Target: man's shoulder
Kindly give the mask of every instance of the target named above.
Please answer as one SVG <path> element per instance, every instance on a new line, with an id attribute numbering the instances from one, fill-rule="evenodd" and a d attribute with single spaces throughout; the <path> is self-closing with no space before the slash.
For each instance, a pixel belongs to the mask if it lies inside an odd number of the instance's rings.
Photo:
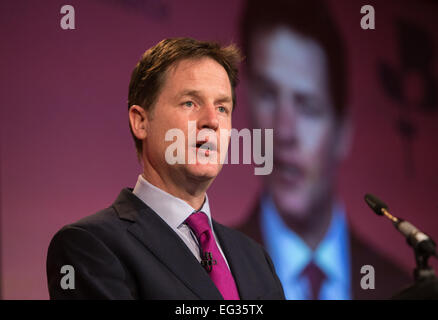
<path id="1" fill-rule="evenodd" d="M 389 255 L 365 241 L 352 229 L 350 235 L 351 268 L 352 272 L 353 290 L 355 299 L 387 299 L 403 288 L 412 283 L 413 279 L 404 268 Z M 375 274 L 375 290 L 363 290 L 360 286 L 363 275 L 362 270 L 363 266 L 372 266 Z"/>
<path id="2" fill-rule="evenodd" d="M 391 256 L 387 255 L 380 249 L 372 245 L 366 241 L 352 228 L 350 228 L 350 234 L 351 258 L 352 262 L 358 266 L 367 265 L 365 264 L 372 265 L 379 267 L 382 270 L 404 274 L 399 265 L 399 264 L 394 261 Z"/>
<path id="3" fill-rule="evenodd" d="M 112 206 L 100 210 L 92 214 L 85 216 L 74 222 L 66 225 L 62 229 L 74 228 L 83 229 L 95 233 L 103 232 L 107 229 L 111 229 L 118 225 L 120 220 L 114 207 Z"/>
<path id="4" fill-rule="evenodd" d="M 101 210 L 93 214 L 84 217 L 72 223 L 66 224 L 55 233 L 51 241 L 50 247 L 55 243 L 64 243 L 74 241 L 78 241 L 81 239 L 89 239 L 86 241 L 96 241 L 107 244 L 111 242 L 115 235 L 120 234 L 123 228 L 123 221 L 120 220 L 114 208 L 112 206 Z"/>
<path id="5" fill-rule="evenodd" d="M 129 222 L 135 220 L 135 212 L 140 210 L 141 201 L 135 197 L 130 189 L 126 188 L 121 190 L 118 196 L 111 205 L 94 213 L 84 217 L 72 223 L 64 225 L 57 233 L 72 229 L 83 230 L 98 235 L 102 235 L 106 233 L 111 233 L 126 227 Z"/>

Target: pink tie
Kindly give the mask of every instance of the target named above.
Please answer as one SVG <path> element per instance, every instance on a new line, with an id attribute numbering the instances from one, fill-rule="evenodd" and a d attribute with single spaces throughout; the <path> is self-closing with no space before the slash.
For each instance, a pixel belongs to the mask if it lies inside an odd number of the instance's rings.
<path id="1" fill-rule="evenodd" d="M 209 224 L 207 215 L 203 212 L 199 211 L 192 214 L 187 218 L 185 222 L 194 232 L 202 248 L 202 264 L 209 274 L 210 277 L 222 295 L 225 300 L 239 300 L 239 296 L 234 279 L 217 245 L 213 235 Z"/>
<path id="2" fill-rule="evenodd" d="M 322 284 L 326 278 L 326 276 L 324 272 L 312 261 L 306 267 L 302 272 L 301 274 L 306 277 L 307 277 L 310 283 L 311 290 L 310 295 L 310 299 L 313 300 L 317 300 L 319 296 L 320 291 Z"/>

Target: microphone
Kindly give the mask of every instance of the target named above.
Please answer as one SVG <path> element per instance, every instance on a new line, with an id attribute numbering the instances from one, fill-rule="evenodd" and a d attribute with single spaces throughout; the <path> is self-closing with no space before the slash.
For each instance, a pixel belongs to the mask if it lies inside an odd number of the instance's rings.
<path id="1" fill-rule="evenodd" d="M 208 273 L 212 271 L 212 267 L 217 264 L 217 261 L 213 259 L 212 253 L 210 252 L 204 252 L 201 261 L 201 265 L 205 268 Z"/>
<path id="2" fill-rule="evenodd" d="M 383 202 L 375 196 L 371 194 L 365 194 L 365 201 L 374 212 L 378 215 L 386 217 L 392 221 L 396 229 L 406 237 L 408 244 L 416 250 L 422 255 L 432 255 L 438 257 L 436 250 L 436 244 L 431 238 L 409 222 L 391 215 L 388 211 L 388 206 Z"/>
<path id="3" fill-rule="evenodd" d="M 388 206 L 377 198 L 371 194 L 366 194 L 365 196 L 365 200 L 372 210 L 378 215 L 384 215 L 384 212 L 381 210 L 384 209 L 388 209 Z"/>

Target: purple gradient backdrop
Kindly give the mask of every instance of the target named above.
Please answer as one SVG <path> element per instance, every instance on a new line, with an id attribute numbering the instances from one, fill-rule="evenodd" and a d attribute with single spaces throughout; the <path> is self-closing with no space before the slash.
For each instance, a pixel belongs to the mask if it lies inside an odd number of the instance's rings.
<path id="1" fill-rule="evenodd" d="M 4 299 L 48 299 L 45 269 L 45 259 L 50 239 L 60 227 L 110 205 L 123 187 L 134 185 L 141 169 L 136 160 L 134 145 L 129 132 L 126 103 L 130 73 L 142 53 L 163 38 L 181 36 L 220 41 L 224 43 L 238 42 L 238 22 L 242 1 L 124 1 L 132 5 L 122 5 L 123 1 L 70 1 L 50 0 L 43 3 L 31 1 L 8 1 L 0 4 L 2 46 L 1 113 L 1 275 L 2 295 Z M 409 270 L 414 266 L 413 254 L 390 224 L 371 213 L 362 200 L 364 193 L 371 192 L 381 196 L 390 206 L 393 213 L 410 221 L 438 240 L 438 148 L 437 113 L 426 116 L 420 113 L 413 115 L 419 127 L 418 139 L 414 144 L 415 173 L 409 176 L 405 174 L 402 141 L 394 128 L 398 107 L 384 92 L 377 76 L 377 62 L 384 60 L 396 66 L 400 61 L 394 23 L 400 17 L 413 21 L 433 33 L 434 45 L 438 43 L 437 5 L 431 1 L 393 1 L 331 1 L 344 33 L 350 52 L 350 66 L 351 106 L 354 125 L 354 135 L 351 155 L 344 165 L 339 183 L 339 191 L 345 202 L 351 223 L 360 234 Z M 261 183 L 249 165 L 227 165 L 209 191 L 213 216 L 220 222 L 232 226 L 244 220 L 254 203 Z M 237 91 L 238 105 L 233 118 L 233 127 L 240 129 L 249 126 L 245 93 L 245 76 L 241 75 L 241 84 Z M 375 5 L 377 18 L 375 31 L 360 29 L 360 7 L 365 4 Z M 60 27 L 60 7 L 65 4 L 73 5 L 76 12 L 76 30 L 63 31 Z M 436 57 L 433 72 L 436 78 L 438 69 Z"/>

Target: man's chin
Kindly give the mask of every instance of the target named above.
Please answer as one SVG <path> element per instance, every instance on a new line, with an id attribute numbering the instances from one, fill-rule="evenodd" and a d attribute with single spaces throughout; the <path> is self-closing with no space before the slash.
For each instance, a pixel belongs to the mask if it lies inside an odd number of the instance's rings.
<path id="1" fill-rule="evenodd" d="M 220 170 L 217 165 L 207 164 L 196 164 L 192 165 L 188 165 L 186 169 L 189 176 L 193 178 L 198 180 L 203 181 L 213 180 L 219 174 Z"/>
<path id="2" fill-rule="evenodd" d="M 307 220 L 312 217 L 308 209 L 309 208 L 308 203 L 304 198 L 304 197 L 298 194 L 290 193 L 280 192 L 278 193 L 274 193 L 273 198 L 274 203 L 276 208 L 280 215 L 290 220 L 295 220 L 299 223 L 305 222 Z"/>

